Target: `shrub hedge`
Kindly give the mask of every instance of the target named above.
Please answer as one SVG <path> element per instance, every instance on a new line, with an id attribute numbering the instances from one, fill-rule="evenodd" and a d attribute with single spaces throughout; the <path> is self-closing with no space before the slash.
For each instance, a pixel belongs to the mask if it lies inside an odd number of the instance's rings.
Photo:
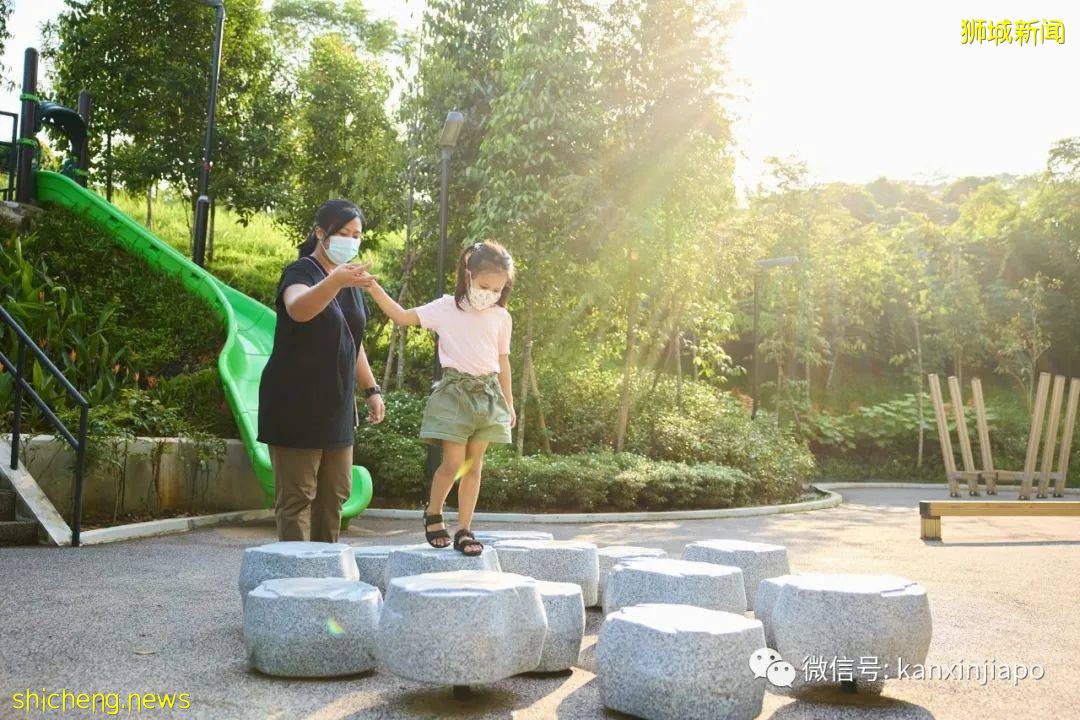
<path id="1" fill-rule="evenodd" d="M 790 439 L 775 434 L 766 423 L 739 419 L 733 411 L 716 420 L 715 429 L 725 436 L 692 444 L 687 441 L 695 426 L 683 422 L 667 436 L 655 430 L 679 419 L 674 415 L 653 421 L 650 442 L 641 445 L 667 457 L 647 457 L 637 452 L 615 453 L 603 448 L 566 454 L 515 456 L 505 445 L 491 448 L 485 460 L 480 506 L 485 510 L 513 510 L 527 512 L 581 512 L 718 508 L 796 501 L 800 497 L 807 456 Z M 355 459 L 372 471 L 375 489 L 375 505 L 414 507 L 424 502 L 428 490 L 424 475 L 426 450 L 417 437 L 425 399 L 406 392 L 391 392 L 386 395 L 387 419 L 379 425 L 363 425 L 358 434 Z M 728 457 L 754 470 L 701 459 L 711 455 Z M 689 463 L 672 460 L 688 447 L 696 448 Z M 778 440 L 786 445 L 782 448 L 763 445 Z"/>

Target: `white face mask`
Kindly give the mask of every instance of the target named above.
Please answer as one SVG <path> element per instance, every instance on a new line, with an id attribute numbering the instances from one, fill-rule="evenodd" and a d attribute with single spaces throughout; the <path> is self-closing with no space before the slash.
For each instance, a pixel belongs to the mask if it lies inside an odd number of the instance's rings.
<path id="1" fill-rule="evenodd" d="M 467 292 L 467 297 L 470 304 L 477 310 L 484 310 L 496 304 L 502 294 L 491 290 L 477 287 L 470 282 Z"/>
<path id="2" fill-rule="evenodd" d="M 353 259 L 357 254 L 361 243 L 360 239 L 347 236 L 333 235 L 329 237 L 329 242 L 326 252 L 329 259 L 334 263 L 338 265 L 346 263 Z"/>

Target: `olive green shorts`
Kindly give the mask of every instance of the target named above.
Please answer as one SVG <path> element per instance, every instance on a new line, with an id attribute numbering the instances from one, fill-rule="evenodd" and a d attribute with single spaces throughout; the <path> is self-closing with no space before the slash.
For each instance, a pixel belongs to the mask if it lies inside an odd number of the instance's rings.
<path id="1" fill-rule="evenodd" d="M 502 392 L 497 373 L 478 376 L 470 375 L 451 368 L 444 368 L 442 378 L 434 386 L 425 408 L 420 431 L 420 437 L 430 442 L 444 440 L 464 445 L 471 440 L 505 443 L 511 443 L 510 412 Z"/>

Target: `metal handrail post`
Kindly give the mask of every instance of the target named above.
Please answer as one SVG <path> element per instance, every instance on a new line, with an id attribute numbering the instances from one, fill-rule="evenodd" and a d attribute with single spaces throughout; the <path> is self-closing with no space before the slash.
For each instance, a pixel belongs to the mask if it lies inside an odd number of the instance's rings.
<path id="1" fill-rule="evenodd" d="M 72 545 L 76 547 L 80 545 L 80 539 L 83 487 L 86 451 L 86 437 L 88 421 L 88 408 L 83 406 L 80 413 L 79 440 L 78 447 L 76 451 L 74 494 L 72 525 Z"/>
<path id="2" fill-rule="evenodd" d="M 22 378 L 25 366 L 25 342 L 19 337 L 19 343 L 16 367 L 15 378 L 12 436 L 10 466 L 14 471 L 18 466 L 19 449 L 21 428 L 22 393 Z"/>

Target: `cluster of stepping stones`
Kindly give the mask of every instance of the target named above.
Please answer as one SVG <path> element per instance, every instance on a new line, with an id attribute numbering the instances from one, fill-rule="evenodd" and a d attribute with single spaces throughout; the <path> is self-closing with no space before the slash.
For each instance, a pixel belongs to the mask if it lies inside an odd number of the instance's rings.
<path id="1" fill-rule="evenodd" d="M 601 606 L 605 615 L 592 656 L 604 706 L 643 718 L 756 718 L 761 712 L 766 688 L 790 694 L 825 684 L 877 695 L 899 661 L 923 664 L 931 641 L 931 617 L 925 589 L 908 579 L 887 575 L 791 574 L 784 546 L 722 539 L 691 542 L 677 560 L 661 549 L 554 540 L 548 532 L 476 531 L 485 548 L 477 557 L 426 545 L 366 546 L 308 542 L 278 542 L 246 549 L 240 577 L 244 641 L 249 666 L 267 675 L 329 678 L 379 669 L 411 680 L 463 689 L 528 672 L 564 672 L 585 664 L 582 649 L 586 607 Z M 796 673 L 810 658 L 847 664 L 846 674 Z"/>

